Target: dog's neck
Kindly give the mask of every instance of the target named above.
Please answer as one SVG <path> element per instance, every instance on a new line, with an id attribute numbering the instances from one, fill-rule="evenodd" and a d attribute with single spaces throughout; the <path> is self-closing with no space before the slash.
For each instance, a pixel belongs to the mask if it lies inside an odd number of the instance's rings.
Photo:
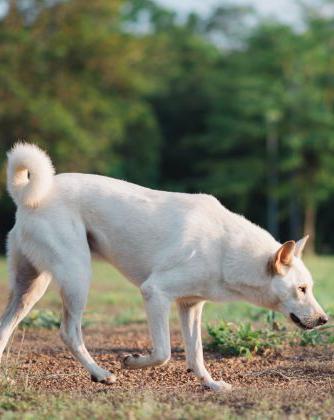
<path id="1" fill-rule="evenodd" d="M 266 265 L 270 257 L 264 256 L 263 258 L 255 260 L 251 267 L 248 264 L 248 270 L 236 270 L 233 276 L 228 279 L 224 282 L 229 292 L 234 294 L 237 300 L 243 300 L 249 302 L 258 306 L 273 309 L 275 308 L 277 302 L 270 292 L 270 284 L 272 276 L 267 270 Z M 231 281 L 233 277 L 234 281 Z"/>
<path id="2" fill-rule="evenodd" d="M 224 283 L 228 290 L 234 293 L 238 299 L 245 300 L 262 307 L 272 308 L 276 305 L 270 292 L 270 284 L 273 274 L 270 270 L 270 262 L 274 256 L 280 245 L 269 233 L 258 226 L 250 222 L 241 216 L 224 210 L 224 216 L 221 237 L 222 275 Z"/>

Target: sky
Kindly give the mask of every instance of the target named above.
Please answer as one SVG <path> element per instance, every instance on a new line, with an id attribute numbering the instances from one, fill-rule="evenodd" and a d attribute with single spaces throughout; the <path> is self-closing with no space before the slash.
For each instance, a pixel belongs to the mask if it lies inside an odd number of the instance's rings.
<path id="1" fill-rule="evenodd" d="M 172 9 L 178 11 L 180 15 L 185 15 L 190 12 L 194 11 L 203 16 L 207 15 L 216 6 L 223 3 L 226 4 L 245 4 L 252 5 L 262 16 L 273 16 L 281 21 L 293 24 L 298 22 L 298 11 L 295 0 L 230 0 L 229 2 L 221 0 L 155 0 L 160 4 Z M 6 11 L 6 1 L 0 0 L 0 17 Z"/>
<path id="2" fill-rule="evenodd" d="M 298 9 L 295 0 L 230 0 L 229 2 L 220 0 L 156 0 L 157 2 L 169 8 L 176 10 L 181 14 L 184 15 L 192 11 L 194 11 L 204 16 L 210 13 L 212 9 L 220 4 L 245 4 L 253 6 L 262 16 L 272 16 L 284 22 L 295 24 L 298 20 Z"/>

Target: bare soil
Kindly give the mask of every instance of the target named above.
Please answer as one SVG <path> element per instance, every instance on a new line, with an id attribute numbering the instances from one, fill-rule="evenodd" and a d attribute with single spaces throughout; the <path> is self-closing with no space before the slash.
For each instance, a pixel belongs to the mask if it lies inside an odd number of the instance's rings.
<path id="1" fill-rule="evenodd" d="M 211 393 L 200 386 L 191 372 L 187 374 L 181 334 L 178 330 L 173 330 L 171 335 L 172 347 L 172 360 L 163 367 L 140 370 L 122 370 L 120 364 L 120 358 L 127 353 L 147 353 L 150 348 L 150 342 L 145 325 L 133 325 L 119 328 L 103 327 L 87 328 L 84 333 L 87 348 L 99 364 L 116 375 L 118 381 L 110 386 L 92 382 L 88 374 L 72 356 L 62 343 L 57 330 L 51 330 L 28 328 L 22 341 L 23 330 L 18 331 L 10 350 L 7 365 L 16 369 L 16 381 L 28 381 L 29 388 L 35 391 L 60 391 L 92 394 L 102 392 L 152 390 L 164 396 L 182 392 L 200 395 Z M 206 365 L 215 379 L 223 379 L 234 385 L 234 394 L 242 395 L 245 390 L 250 389 L 265 393 L 270 389 L 273 393 L 284 389 L 294 393 L 299 390 L 304 393 L 310 393 L 318 399 L 332 397 L 334 402 L 334 347 L 315 346 L 306 348 L 295 347 L 280 351 L 271 351 L 261 356 L 254 356 L 250 359 L 243 357 L 224 358 L 219 354 L 205 352 Z"/>

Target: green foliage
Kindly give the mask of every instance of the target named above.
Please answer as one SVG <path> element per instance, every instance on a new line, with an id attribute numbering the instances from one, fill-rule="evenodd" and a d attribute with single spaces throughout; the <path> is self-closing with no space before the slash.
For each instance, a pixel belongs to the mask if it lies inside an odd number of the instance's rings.
<path id="1" fill-rule="evenodd" d="M 217 327 L 208 326 L 207 328 L 208 332 L 212 338 L 209 347 L 227 356 L 244 356 L 251 357 L 252 353 L 257 354 L 261 354 L 268 348 L 277 346 L 280 342 L 277 333 L 269 329 L 259 330 L 254 330 L 250 323 L 245 324 L 241 323 L 238 325 L 221 321 Z"/>
<path id="2" fill-rule="evenodd" d="M 298 330 L 297 334 L 297 343 L 302 346 L 315 345 L 321 345 L 330 344 L 334 343 L 334 336 L 333 325 L 327 325 L 329 326 L 324 326 L 318 329 L 315 329 L 310 331 L 306 331 Z"/>
<path id="3" fill-rule="evenodd" d="M 266 328 L 260 329 L 253 329 L 250 323 L 244 324 L 242 323 L 238 324 L 228 323 L 221 321 L 216 327 L 208 325 L 207 330 L 212 339 L 208 344 L 208 348 L 219 352 L 225 356 L 245 356 L 249 358 L 254 354 L 263 354 L 267 348 L 280 348 L 287 345 L 293 346 L 295 345 L 304 346 L 325 345 L 334 343 L 334 326 L 330 325 L 309 331 L 297 330 L 291 331 L 286 326 L 273 322 L 267 322 Z M 268 319 L 273 319 L 269 314 Z"/>
<path id="4" fill-rule="evenodd" d="M 29 327 L 50 329 L 59 328 L 61 324 L 61 317 L 56 313 L 50 310 L 44 309 L 33 309 L 21 322 L 19 325 L 20 328 L 29 328 Z M 86 328 L 92 322 L 84 319 L 82 323 L 82 328 Z"/>
<path id="5" fill-rule="evenodd" d="M 29 314 L 29 315 L 24 318 L 20 324 L 20 328 L 34 327 L 37 328 L 46 328 L 48 329 L 59 328 L 61 323 L 61 319 L 58 315 L 53 312 L 49 310 L 33 309 Z"/>

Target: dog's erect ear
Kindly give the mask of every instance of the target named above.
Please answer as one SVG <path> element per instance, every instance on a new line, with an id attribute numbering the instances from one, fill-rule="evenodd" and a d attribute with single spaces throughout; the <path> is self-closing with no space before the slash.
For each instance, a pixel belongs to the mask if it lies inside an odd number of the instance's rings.
<path id="1" fill-rule="evenodd" d="M 306 236 L 300 240 L 296 242 L 295 251 L 294 250 L 294 255 L 300 258 L 301 258 L 302 254 L 303 251 L 307 241 L 309 237 L 309 235 Z"/>
<path id="2" fill-rule="evenodd" d="M 296 245 L 295 241 L 291 240 L 284 243 L 279 249 L 276 253 L 274 257 L 274 262 L 273 266 L 275 273 L 282 275 L 282 276 L 286 275 L 292 263 L 292 261 L 294 254 Z"/>

